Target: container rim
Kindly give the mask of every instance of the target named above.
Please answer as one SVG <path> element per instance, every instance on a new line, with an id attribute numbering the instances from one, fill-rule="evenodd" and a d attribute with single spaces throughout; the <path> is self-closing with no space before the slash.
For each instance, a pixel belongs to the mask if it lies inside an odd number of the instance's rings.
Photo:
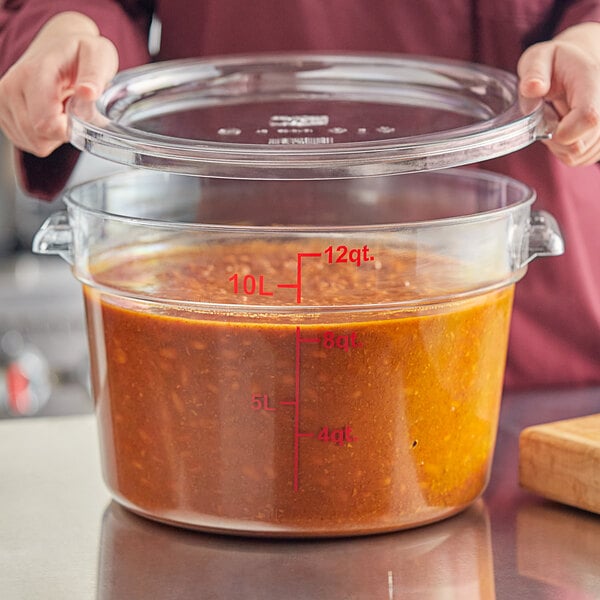
<path id="1" fill-rule="evenodd" d="M 277 234 L 310 233 L 323 233 L 380 232 L 418 228 L 428 228 L 493 220 L 520 207 L 531 205 L 536 201 L 536 191 L 526 184 L 506 175 L 482 169 L 461 167 L 412 175 L 419 176 L 441 178 L 468 178 L 472 180 L 492 182 L 509 186 L 520 191 L 521 198 L 503 206 L 470 214 L 417 221 L 359 225 L 269 225 L 225 224 L 172 221 L 126 215 L 93 207 L 76 197 L 85 190 L 106 182 L 121 182 L 126 183 L 131 180 L 130 186 L 136 179 L 164 179 L 189 177 L 180 174 L 139 170 L 130 170 L 110 175 L 106 175 L 75 185 L 64 192 L 62 199 L 68 209 L 74 208 L 86 214 L 133 225 L 168 230 L 178 230 L 232 233 L 270 233 Z M 240 180 L 242 185 L 247 180 Z"/>

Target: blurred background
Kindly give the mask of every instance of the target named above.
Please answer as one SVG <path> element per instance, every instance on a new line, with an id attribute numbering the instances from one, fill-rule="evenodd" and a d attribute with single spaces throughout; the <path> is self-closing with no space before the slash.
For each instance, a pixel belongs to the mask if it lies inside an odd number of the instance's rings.
<path id="1" fill-rule="evenodd" d="M 0 132 L 0 418 L 23 418 L 31 416 L 82 414 L 93 410 L 89 392 L 87 345 L 83 307 L 80 285 L 71 274 L 69 265 L 58 256 L 40 256 L 31 252 L 32 239 L 41 225 L 50 214 L 63 208 L 61 198 L 47 203 L 27 196 L 16 185 L 13 163 L 13 148 Z M 85 156 L 80 162 L 69 184 L 101 175 L 112 169 L 108 164 L 92 157 Z"/>

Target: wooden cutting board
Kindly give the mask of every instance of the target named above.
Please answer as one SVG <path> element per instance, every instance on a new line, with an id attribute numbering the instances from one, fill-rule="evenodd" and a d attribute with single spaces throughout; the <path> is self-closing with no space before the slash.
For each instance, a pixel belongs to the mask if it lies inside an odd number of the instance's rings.
<path id="1" fill-rule="evenodd" d="M 600 514 L 600 414 L 533 426 L 525 429 L 521 433 L 519 443 L 519 481 L 524 488 L 550 499 L 572 506 Z"/>

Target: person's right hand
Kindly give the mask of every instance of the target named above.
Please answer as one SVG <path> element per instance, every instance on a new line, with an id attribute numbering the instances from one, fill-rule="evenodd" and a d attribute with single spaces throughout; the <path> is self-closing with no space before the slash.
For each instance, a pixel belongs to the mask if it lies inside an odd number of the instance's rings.
<path id="1" fill-rule="evenodd" d="M 519 59 L 520 92 L 527 98 L 543 98 L 551 103 L 560 117 L 560 121 L 551 138 L 543 142 L 556 157 L 569 166 L 587 166 L 596 164 L 600 159 L 600 22 L 587 22 L 565 29 L 553 39 L 530 46 Z"/>
<path id="2" fill-rule="evenodd" d="M 86 16 L 75 12 L 65 12 L 57 15 L 47 22 L 18 61 L 10 68 L 0 80 L 0 127 L 17 148 L 40 157 L 45 157 L 68 140 L 68 127 L 65 105 L 66 100 L 75 93 L 90 101 L 95 100 L 119 68 L 117 51 L 112 42 L 100 35 L 97 25 Z"/>

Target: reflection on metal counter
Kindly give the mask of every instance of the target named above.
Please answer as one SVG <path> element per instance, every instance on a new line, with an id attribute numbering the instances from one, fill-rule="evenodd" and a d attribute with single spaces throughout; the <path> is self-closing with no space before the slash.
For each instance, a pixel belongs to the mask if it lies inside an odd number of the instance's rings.
<path id="1" fill-rule="evenodd" d="M 596 598 L 600 584 L 600 573 L 598 569 L 600 562 L 600 521 L 597 516 L 575 509 L 548 502 L 547 503 L 524 506 L 519 509 L 517 516 L 517 565 L 520 574 L 529 578 L 571 591 L 571 598 Z"/>
<path id="2" fill-rule="evenodd" d="M 214 600 L 241 600 L 250 597 L 265 600 L 324 598 L 330 600 L 420 598 L 459 598 L 463 600 L 491 600 L 495 598 L 494 569 L 489 514 L 481 499 L 463 513 L 440 523 L 404 532 L 350 539 L 299 541 L 230 538 L 180 530 L 151 522 L 133 515 L 113 502 L 108 507 L 103 517 L 97 589 L 99 600 L 120 600 L 124 598 L 171 598 L 175 589 L 179 598 L 210 598 Z"/>

